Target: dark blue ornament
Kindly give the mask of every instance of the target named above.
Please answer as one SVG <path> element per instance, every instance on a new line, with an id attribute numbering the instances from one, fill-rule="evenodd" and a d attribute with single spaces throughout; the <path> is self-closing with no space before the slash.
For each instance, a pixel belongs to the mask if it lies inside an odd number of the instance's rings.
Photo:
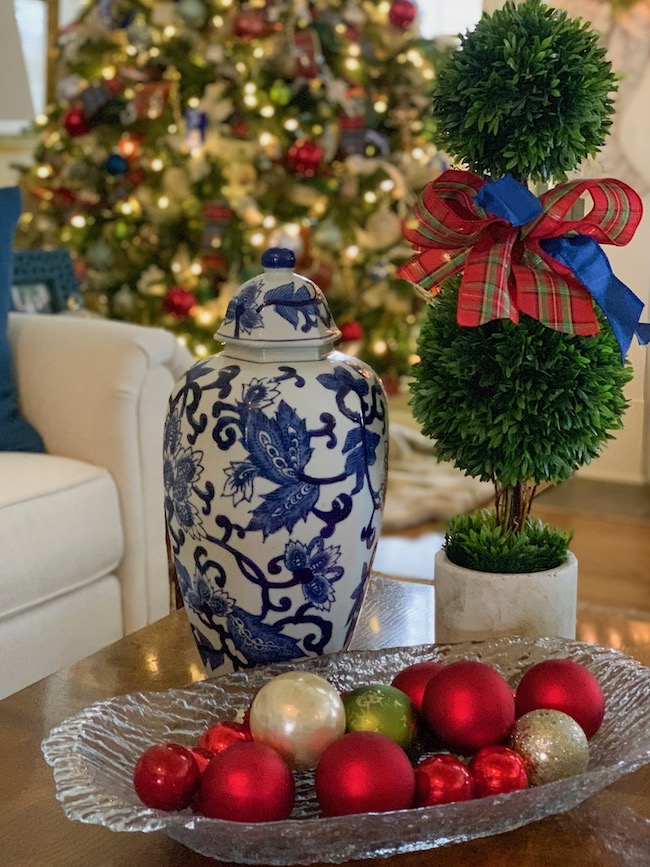
<path id="1" fill-rule="evenodd" d="M 125 158 L 118 154 L 111 154 L 106 161 L 105 166 L 106 171 L 111 175 L 115 176 L 117 175 L 124 174 L 128 168 L 128 163 Z"/>

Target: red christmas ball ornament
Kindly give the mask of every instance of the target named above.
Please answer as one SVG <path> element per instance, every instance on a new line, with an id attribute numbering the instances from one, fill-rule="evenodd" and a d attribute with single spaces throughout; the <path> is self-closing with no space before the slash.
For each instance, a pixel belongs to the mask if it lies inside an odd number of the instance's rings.
<path id="1" fill-rule="evenodd" d="M 365 333 L 363 327 L 357 320 L 354 321 L 346 322 L 341 325 L 340 328 L 343 342 L 349 342 L 363 339 Z"/>
<path id="2" fill-rule="evenodd" d="M 454 802 L 470 800 L 475 797 L 475 786 L 473 777 L 465 764 L 459 759 L 449 754 L 440 753 L 430 756 L 415 767 L 415 807 L 432 806 Z"/>
<path id="3" fill-rule="evenodd" d="M 570 659 L 551 659 L 540 662 L 526 671 L 517 688 L 515 697 L 516 713 L 517 719 L 532 710 L 549 709 L 561 711 L 574 719 L 583 729 L 588 739 L 592 737 L 600 727 L 605 713 L 605 697 L 596 677 L 585 667 Z"/>
<path id="4" fill-rule="evenodd" d="M 198 746 L 194 747 L 188 747 L 189 750 L 195 758 L 200 774 L 203 774 L 214 754 L 208 750 Z"/>
<path id="5" fill-rule="evenodd" d="M 251 39 L 262 38 L 266 36 L 270 33 L 270 26 L 263 14 L 254 10 L 243 10 L 236 15 L 233 21 L 233 33 L 238 37 L 246 40 Z"/>
<path id="6" fill-rule="evenodd" d="M 72 106 L 65 114 L 63 118 L 63 125 L 66 131 L 71 137 L 75 137 L 85 135 L 91 131 L 92 125 L 81 108 L 77 106 Z"/>
<path id="7" fill-rule="evenodd" d="M 501 674 L 486 664 L 470 660 L 463 660 L 447 664 L 430 680 L 425 690 L 422 705 L 422 712 L 433 733 L 447 748 L 465 754 L 471 754 L 483 747 L 500 743 L 507 738 L 515 722 L 515 711 L 513 691 Z"/>
<path id="8" fill-rule="evenodd" d="M 181 286 L 173 286 L 167 292 L 162 301 L 162 307 L 164 312 L 177 319 L 185 319 L 197 302 L 195 294 Z"/>
<path id="9" fill-rule="evenodd" d="M 389 20 L 392 26 L 401 30 L 407 30 L 411 25 L 415 19 L 417 14 L 417 6 L 410 0 L 394 0 L 390 7 L 388 14 Z"/>
<path id="10" fill-rule="evenodd" d="M 290 147 L 287 153 L 287 165 L 290 171 L 305 177 L 313 177 L 316 173 L 320 165 L 324 155 L 323 149 L 314 142 L 304 139 L 299 139 Z"/>
<path id="11" fill-rule="evenodd" d="M 184 809 L 188 806 L 199 784 L 200 772 L 195 758 L 189 749 L 174 743 L 151 746 L 139 758 L 134 769 L 133 780 L 135 791 L 142 802 L 148 807 L 169 811 Z"/>
<path id="12" fill-rule="evenodd" d="M 329 745 L 322 755 L 316 769 L 315 778 L 316 795 L 324 816 L 335 816 L 368 812 L 382 812 L 410 808 L 413 803 L 415 788 L 415 773 L 405 752 L 391 739 L 377 732 L 363 731 L 346 734 Z"/>
<path id="13" fill-rule="evenodd" d="M 529 784 L 523 759 L 514 751 L 506 747 L 497 745 L 485 747 L 478 751 L 469 762 L 469 769 L 475 782 L 476 797 L 483 797 L 502 794 L 528 788 Z"/>
<path id="14" fill-rule="evenodd" d="M 203 732 L 198 742 L 198 746 L 211 753 L 215 754 L 220 752 L 238 742 L 252 740 L 252 738 L 249 727 L 233 721 L 224 721 L 211 726 Z"/>
<path id="15" fill-rule="evenodd" d="M 400 671 L 394 678 L 391 685 L 403 691 L 411 700 L 416 709 L 421 713 L 422 707 L 422 703 L 426 687 L 433 676 L 437 674 L 444 666 L 443 663 L 432 661 L 423 661 L 412 665 Z"/>
<path id="16" fill-rule="evenodd" d="M 292 811 L 295 800 L 295 786 L 292 772 L 283 758 L 273 748 L 251 741 L 243 741 L 233 745 L 214 756 L 201 778 L 199 803 L 202 813 L 207 817 L 243 822 L 255 822 L 278 821 L 288 819 Z"/>

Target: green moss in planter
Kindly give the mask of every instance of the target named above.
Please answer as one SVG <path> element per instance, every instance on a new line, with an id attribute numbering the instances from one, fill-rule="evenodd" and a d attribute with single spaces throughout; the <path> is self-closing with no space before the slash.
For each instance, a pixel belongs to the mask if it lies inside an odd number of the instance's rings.
<path id="1" fill-rule="evenodd" d="M 497 177 L 509 172 L 522 179 L 529 177 L 532 181 L 561 180 L 587 156 L 594 156 L 602 147 L 610 125 L 613 106 L 611 95 L 616 86 L 610 63 L 605 60 L 605 50 L 598 45 L 598 35 L 579 19 L 569 19 L 565 12 L 549 8 L 537 0 L 529 0 L 518 6 L 510 2 L 490 16 L 484 15 L 472 32 L 462 38 L 460 48 L 438 73 L 433 102 L 433 112 L 439 133 L 436 143 L 473 170 Z"/>
<path id="2" fill-rule="evenodd" d="M 450 521 L 445 540 L 444 548 L 449 560 L 458 566 L 477 571 L 504 573 L 528 573 L 556 568 L 565 562 L 571 537 L 569 533 L 528 518 L 523 533 L 517 533 L 503 529 L 497 522 L 495 512 L 483 510 L 467 515 L 458 515 Z"/>

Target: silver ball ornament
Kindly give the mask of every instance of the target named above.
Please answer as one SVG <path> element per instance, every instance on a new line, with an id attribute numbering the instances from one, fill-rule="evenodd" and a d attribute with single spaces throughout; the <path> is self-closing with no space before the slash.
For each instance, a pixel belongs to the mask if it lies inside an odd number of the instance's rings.
<path id="1" fill-rule="evenodd" d="M 510 747 L 522 757 L 530 785 L 540 785 L 552 782 L 584 772 L 587 768 L 589 757 L 589 745 L 583 730 L 571 717 L 560 711 L 548 709 L 539 709 L 528 712 L 518 719 L 510 736 Z"/>

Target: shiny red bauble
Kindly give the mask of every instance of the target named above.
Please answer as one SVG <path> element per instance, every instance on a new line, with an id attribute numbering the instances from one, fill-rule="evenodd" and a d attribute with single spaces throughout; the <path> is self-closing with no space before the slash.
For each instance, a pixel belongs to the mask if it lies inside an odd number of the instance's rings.
<path id="1" fill-rule="evenodd" d="M 422 713 L 433 733 L 446 748 L 465 754 L 471 754 L 483 747 L 500 743 L 508 736 L 515 722 L 515 711 L 513 691 L 501 674 L 486 664 L 470 660 L 463 660 L 447 664 L 429 682 L 425 690 L 422 706 Z"/>
<path id="2" fill-rule="evenodd" d="M 218 753 L 231 746 L 235 743 L 252 740 L 252 736 L 250 732 L 250 728 L 246 725 L 232 721 L 223 721 L 215 724 L 206 729 L 200 737 L 198 742 L 198 746 L 214 754 Z"/>
<path id="3" fill-rule="evenodd" d="M 503 794 L 528 788 L 529 784 L 523 760 L 517 753 L 506 747 L 497 745 L 485 747 L 477 752 L 470 761 L 469 768 L 474 780 L 477 797 Z"/>
<path id="4" fill-rule="evenodd" d="M 346 734 L 329 745 L 321 757 L 316 769 L 315 778 L 316 795 L 324 816 L 334 816 L 370 812 L 384 812 L 412 807 L 415 789 L 415 772 L 405 752 L 392 739 L 376 732 L 363 731 Z"/>
<path id="5" fill-rule="evenodd" d="M 415 780 L 416 784 L 415 799 L 415 807 L 434 806 L 454 802 L 470 800 L 475 797 L 475 787 L 472 775 L 465 764 L 459 759 L 449 754 L 440 753 L 430 756 L 415 767 Z"/>
<path id="6" fill-rule="evenodd" d="M 411 700 L 417 710 L 421 712 L 423 698 L 426 687 L 433 676 L 439 672 L 444 666 L 443 663 L 432 661 L 423 661 L 412 665 L 402 670 L 394 677 L 391 685 L 403 691 Z"/>
<path id="7" fill-rule="evenodd" d="M 214 754 L 208 750 L 198 746 L 196 747 L 187 747 L 196 760 L 200 773 L 203 774 Z"/>
<path id="8" fill-rule="evenodd" d="M 288 149 L 286 160 L 287 166 L 290 171 L 305 177 L 311 177 L 315 175 L 318 170 L 324 155 L 323 149 L 314 142 L 304 139 L 299 139 Z"/>
<path id="9" fill-rule="evenodd" d="M 394 0 L 390 7 L 388 15 L 391 25 L 401 30 L 405 30 L 409 28 L 415 19 L 417 12 L 417 6 L 410 0 Z"/>
<path id="10" fill-rule="evenodd" d="M 141 755 L 136 764 L 133 776 L 134 788 L 141 801 L 148 807 L 170 811 L 183 809 L 188 806 L 199 784 L 200 774 L 196 760 L 189 749 L 174 743 L 153 745 Z"/>
<path id="11" fill-rule="evenodd" d="M 260 822 L 285 820 L 289 818 L 295 802 L 295 787 L 293 775 L 285 760 L 273 748 L 251 741 L 244 741 L 234 744 L 213 757 L 201 778 L 199 803 L 201 812 L 208 817 L 243 822 Z"/>
<path id="12" fill-rule="evenodd" d="M 194 293 L 181 286 L 173 286 L 167 292 L 162 300 L 162 307 L 165 313 L 176 319 L 183 319 L 187 317 L 192 309 L 197 304 L 197 299 Z"/>
<path id="13" fill-rule="evenodd" d="M 72 137 L 82 136 L 90 132 L 92 128 L 92 125 L 80 107 L 72 106 L 65 114 L 63 118 L 63 125 L 67 133 Z"/>
<path id="14" fill-rule="evenodd" d="M 549 659 L 532 666 L 523 676 L 516 691 L 515 701 L 517 718 L 532 710 L 543 709 L 551 709 L 561 711 L 572 717 L 583 729 L 587 738 L 591 738 L 600 727 L 605 714 L 605 697 L 596 677 L 582 665 L 570 659 Z"/>

